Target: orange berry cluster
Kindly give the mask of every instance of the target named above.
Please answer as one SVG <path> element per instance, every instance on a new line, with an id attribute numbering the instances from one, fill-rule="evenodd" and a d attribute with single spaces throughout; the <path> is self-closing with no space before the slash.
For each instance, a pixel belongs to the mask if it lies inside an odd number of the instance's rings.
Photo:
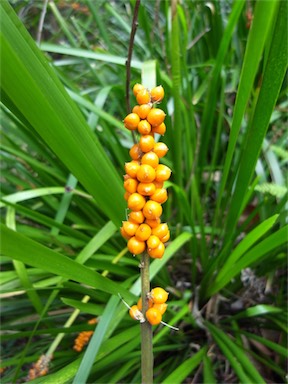
<path id="1" fill-rule="evenodd" d="M 27 379 L 29 381 L 36 379 L 37 377 L 46 376 L 49 370 L 49 364 L 51 360 L 52 356 L 50 356 L 43 354 L 45 355 L 41 355 L 37 362 L 32 365 L 32 367 L 29 371 L 29 373 Z"/>
<path id="2" fill-rule="evenodd" d="M 73 349 L 78 352 L 81 352 L 85 345 L 88 344 L 88 343 L 94 332 L 95 331 L 82 331 L 75 340 L 74 343 Z M 96 324 L 97 320 L 98 319 L 94 318 L 90 320 L 89 319 L 88 324 Z"/>
<path id="3" fill-rule="evenodd" d="M 136 97 L 138 104 L 133 108 L 132 112 L 125 117 L 124 122 L 125 127 L 133 132 L 137 130 L 140 135 L 139 141 L 131 147 L 129 154 L 132 160 L 125 164 L 124 187 L 126 191 L 124 196 L 130 211 L 127 221 L 123 221 L 121 229 L 121 233 L 124 238 L 128 240 L 128 248 L 131 253 L 135 255 L 140 254 L 147 250 L 148 254 L 153 258 L 162 258 L 165 251 L 164 243 L 168 241 L 170 237 L 170 233 L 167 223 L 161 223 L 162 206 L 160 206 L 168 200 L 167 191 L 164 187 L 164 182 L 170 178 L 171 173 L 171 169 L 163 164 L 159 164 L 159 159 L 166 155 L 168 148 L 163 142 L 156 142 L 154 138 L 155 132 L 162 135 L 166 132 L 166 127 L 164 121 L 165 117 L 165 113 L 155 105 L 163 100 L 164 94 L 163 86 L 157 86 L 150 91 L 140 84 L 136 84 L 133 88 L 133 92 Z"/>
<path id="4" fill-rule="evenodd" d="M 168 298 L 168 293 L 162 287 L 157 287 L 153 289 L 150 292 L 147 297 L 148 303 L 148 309 L 145 314 L 147 321 L 152 325 L 159 325 L 162 321 L 162 316 L 165 312 L 167 308 L 166 302 Z M 142 311 L 142 299 L 140 298 L 137 303 L 137 305 L 134 305 L 130 308 L 129 313 L 132 318 L 141 322 L 145 321 Z"/>

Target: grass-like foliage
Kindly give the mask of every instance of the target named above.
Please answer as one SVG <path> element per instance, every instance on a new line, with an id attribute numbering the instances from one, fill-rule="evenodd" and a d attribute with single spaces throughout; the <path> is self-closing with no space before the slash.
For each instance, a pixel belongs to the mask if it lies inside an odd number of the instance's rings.
<path id="1" fill-rule="evenodd" d="M 170 150 L 162 162 L 172 168 L 172 177 L 166 184 L 170 198 L 164 206 L 163 219 L 169 223 L 171 237 L 162 260 L 152 260 L 150 267 L 151 286 L 163 286 L 170 294 L 166 322 L 179 328 L 178 333 L 161 325 L 153 329 L 154 383 L 281 383 L 285 382 L 286 339 L 286 296 L 287 186 L 285 178 L 287 167 L 287 127 L 284 122 L 287 111 L 287 1 L 151 1 L 141 0 L 137 30 L 132 49 L 130 90 L 137 81 L 147 86 L 162 84 L 166 92 L 161 107 L 167 114 L 165 121 L 167 128 L 164 140 Z M 43 1 L 26 2 L 1 0 L 0 4 L 1 98 L 1 303 L 1 383 L 12 383 L 30 381 L 37 383 L 141 383 L 140 326 L 131 319 L 118 294 L 130 305 L 140 296 L 139 259 L 128 252 L 118 229 L 126 216 L 122 175 L 133 139 L 123 124 L 127 105 L 135 105 L 131 92 L 128 100 L 125 92 L 127 59 L 135 1 Z M 94 331 L 89 343 L 80 353 L 73 349 L 74 341 L 80 331 Z M 96 317 L 96 325 L 86 323 Z"/>

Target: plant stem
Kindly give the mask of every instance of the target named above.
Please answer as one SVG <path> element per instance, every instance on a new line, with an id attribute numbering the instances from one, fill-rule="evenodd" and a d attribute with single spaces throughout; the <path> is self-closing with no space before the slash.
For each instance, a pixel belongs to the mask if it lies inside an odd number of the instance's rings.
<path id="1" fill-rule="evenodd" d="M 142 379 L 142 384 L 153 384 L 153 360 L 152 337 L 152 328 L 151 324 L 147 321 L 141 324 L 141 357 Z M 148 302 L 147 295 L 150 291 L 150 283 L 149 268 L 150 260 L 149 256 L 146 252 L 142 254 L 141 267 L 141 288 L 142 308 L 142 312 L 145 314 L 148 309 Z"/>

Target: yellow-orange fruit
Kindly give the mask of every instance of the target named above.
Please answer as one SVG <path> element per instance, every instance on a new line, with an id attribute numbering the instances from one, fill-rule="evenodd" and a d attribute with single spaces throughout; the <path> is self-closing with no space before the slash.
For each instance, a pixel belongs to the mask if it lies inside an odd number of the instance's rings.
<path id="1" fill-rule="evenodd" d="M 137 306 L 140 311 L 142 310 L 142 298 L 140 297 L 137 303 Z M 148 303 L 148 308 L 150 308 L 154 305 L 155 305 L 152 300 L 153 299 L 149 298 L 147 299 Z"/>
<path id="2" fill-rule="evenodd" d="M 168 232 L 169 231 L 169 227 L 168 227 L 167 223 L 161 223 L 156 227 L 152 229 L 152 234 L 159 237 L 159 239 L 160 239 L 165 236 Z"/>
<path id="3" fill-rule="evenodd" d="M 141 119 L 146 119 L 146 118 L 152 107 L 152 104 L 148 103 L 150 104 L 144 104 L 140 105 L 138 110 L 138 114 Z"/>
<path id="4" fill-rule="evenodd" d="M 145 153 L 150 151 L 153 150 L 155 144 L 155 140 L 154 140 L 153 136 L 149 135 L 142 135 L 139 141 L 139 145 L 142 152 L 146 152 Z"/>
<path id="5" fill-rule="evenodd" d="M 152 129 L 152 133 L 157 133 L 161 135 L 164 135 L 166 131 L 166 126 L 164 122 L 162 123 L 158 126 L 153 127 Z"/>
<path id="6" fill-rule="evenodd" d="M 126 238 L 124 239 L 129 240 L 131 236 L 128 235 L 125 231 L 123 227 L 121 227 L 120 230 L 120 232 L 123 238 Z"/>
<path id="7" fill-rule="evenodd" d="M 145 196 L 149 196 L 154 194 L 156 190 L 155 188 L 155 184 L 153 183 L 139 183 L 137 187 L 137 192 L 142 195 Z"/>
<path id="8" fill-rule="evenodd" d="M 138 132 L 143 135 L 146 135 L 150 133 L 151 131 L 151 127 L 150 123 L 146 120 L 141 120 L 138 125 Z"/>
<path id="9" fill-rule="evenodd" d="M 159 310 L 162 315 L 166 312 L 168 305 L 165 303 L 158 304 L 154 303 L 153 306 L 153 308 L 155 308 Z"/>
<path id="10" fill-rule="evenodd" d="M 148 250 L 147 250 L 150 257 L 155 258 L 159 258 L 160 260 L 163 256 L 165 251 L 165 247 L 163 243 L 163 242 L 160 241 L 159 245 L 157 247 L 150 249 L 149 247 Z"/>
<path id="11" fill-rule="evenodd" d="M 139 105 L 146 104 L 150 103 L 150 94 L 148 90 L 144 88 L 144 89 L 138 91 L 136 97 L 137 102 Z"/>
<path id="12" fill-rule="evenodd" d="M 150 126 L 159 126 L 164 120 L 166 115 L 165 115 L 164 111 L 158 108 L 152 108 L 148 114 L 147 117 L 148 122 L 152 125 Z"/>
<path id="13" fill-rule="evenodd" d="M 159 159 L 157 155 L 152 151 L 151 151 L 144 154 L 141 159 L 141 164 L 147 164 L 155 168 L 159 165 Z"/>
<path id="14" fill-rule="evenodd" d="M 127 202 L 129 197 L 130 197 L 131 193 L 127 191 L 124 193 L 124 198 Z"/>
<path id="15" fill-rule="evenodd" d="M 129 216 L 129 221 L 136 222 L 134 223 L 140 224 L 144 222 L 145 218 L 143 213 L 142 210 L 140 211 L 133 211 L 129 213 L 128 218 Z"/>
<path id="16" fill-rule="evenodd" d="M 130 237 L 134 236 L 139 226 L 140 225 L 129 221 L 123 221 L 122 224 L 122 226 L 126 234 L 127 233 Z"/>
<path id="17" fill-rule="evenodd" d="M 152 307 L 147 310 L 145 316 L 146 314 L 146 318 L 151 325 L 157 325 L 161 323 L 162 319 L 162 315 L 160 311 L 156 308 Z"/>
<path id="18" fill-rule="evenodd" d="M 150 298 L 152 298 L 153 302 L 159 304 L 165 303 L 167 301 L 169 293 L 166 291 L 161 287 L 156 287 L 152 289 L 149 295 Z"/>
<path id="19" fill-rule="evenodd" d="M 170 231 L 168 231 L 166 235 L 162 237 L 161 238 L 160 240 L 164 243 L 166 243 L 170 238 Z"/>
<path id="20" fill-rule="evenodd" d="M 132 159 L 132 160 L 136 160 L 136 161 L 140 159 L 142 155 L 142 152 L 140 148 L 139 144 L 134 144 L 131 148 L 129 152 L 129 154 Z"/>
<path id="21" fill-rule="evenodd" d="M 139 105 L 135 105 L 132 110 L 132 113 L 136 113 L 140 118 L 139 113 L 139 108 L 140 106 Z"/>
<path id="22" fill-rule="evenodd" d="M 137 172 L 137 179 L 141 182 L 149 183 L 153 181 L 155 178 L 155 170 L 150 165 L 146 164 L 141 164 Z"/>
<path id="23" fill-rule="evenodd" d="M 125 165 L 125 170 L 128 175 L 133 178 L 136 178 L 137 172 L 139 170 L 140 166 L 139 162 L 135 160 L 130 161 L 132 162 L 126 162 Z"/>
<path id="24" fill-rule="evenodd" d="M 145 215 L 146 219 L 149 219 L 154 220 L 160 217 L 162 213 L 162 208 L 160 204 L 154 201 L 150 200 L 145 203 L 143 210 L 144 217 Z M 128 200 L 129 202 L 129 199 Z"/>
<path id="25" fill-rule="evenodd" d="M 130 130 L 134 130 L 137 129 L 138 125 L 140 121 L 140 117 L 135 113 L 130 113 L 125 117 L 124 122 L 125 127 Z"/>
<path id="26" fill-rule="evenodd" d="M 137 180 L 133 178 L 130 178 L 124 181 L 124 187 L 127 192 L 132 193 L 136 192 L 137 190 L 138 182 Z"/>
<path id="27" fill-rule="evenodd" d="M 138 193 L 134 193 L 130 195 L 128 199 L 128 208 L 132 210 L 133 211 L 138 211 L 142 210 L 146 203 L 146 201 L 144 197 Z M 143 213 L 144 215 L 144 212 Z"/>
<path id="28" fill-rule="evenodd" d="M 142 241 L 140 241 L 134 236 L 128 240 L 127 246 L 129 250 L 132 254 L 137 255 L 143 253 L 146 247 L 146 243 Z"/>
<path id="29" fill-rule="evenodd" d="M 136 231 L 135 235 L 136 239 L 141 241 L 145 241 L 149 238 L 151 234 L 151 230 L 150 226 L 144 223 L 144 224 L 139 225 L 139 226 Z"/>
<path id="30" fill-rule="evenodd" d="M 155 219 L 146 219 L 145 222 L 147 224 L 152 228 L 154 228 L 158 226 L 161 222 L 160 218 L 159 217 Z"/>
<path id="31" fill-rule="evenodd" d="M 130 308 L 129 313 L 130 317 L 135 320 L 137 320 L 141 322 L 146 321 L 143 319 L 143 315 L 142 312 L 138 309 L 137 305 L 134 305 Z"/>
<path id="32" fill-rule="evenodd" d="M 150 199 L 159 203 L 162 204 L 166 202 L 168 198 L 167 191 L 165 188 L 160 188 L 162 189 L 156 189 L 154 193 L 150 196 Z"/>
<path id="33" fill-rule="evenodd" d="M 158 181 L 165 181 L 169 179 L 171 175 L 171 169 L 168 167 L 162 164 L 160 164 L 156 167 L 155 172 L 156 170 L 156 175 L 155 180 Z"/>
<path id="34" fill-rule="evenodd" d="M 160 189 L 163 188 L 164 184 L 164 182 L 162 181 L 155 181 L 154 179 L 154 182 L 156 189 Z"/>
<path id="35" fill-rule="evenodd" d="M 153 152 L 155 152 L 159 158 L 161 158 L 165 156 L 168 151 L 168 148 L 166 144 L 162 142 L 158 142 L 154 144 Z"/>
<path id="36" fill-rule="evenodd" d="M 157 236 L 153 235 L 151 235 L 147 240 L 147 246 L 149 250 L 149 248 L 151 249 L 155 248 L 160 244 L 160 240 Z"/>
<path id="37" fill-rule="evenodd" d="M 155 87 L 151 89 L 150 93 L 152 102 L 159 102 L 163 100 L 164 96 L 164 90 L 162 86 L 161 85 L 156 87 Z"/>
<path id="38" fill-rule="evenodd" d="M 138 83 L 136 83 L 133 87 L 133 93 L 135 97 L 139 91 L 145 89 L 145 88 L 142 84 Z"/>

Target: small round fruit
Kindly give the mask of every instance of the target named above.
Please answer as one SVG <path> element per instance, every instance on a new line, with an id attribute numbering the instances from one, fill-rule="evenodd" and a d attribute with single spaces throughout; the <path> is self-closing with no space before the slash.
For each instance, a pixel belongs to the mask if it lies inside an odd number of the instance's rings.
<path id="1" fill-rule="evenodd" d="M 155 170 L 150 165 L 146 164 L 142 164 L 139 168 L 137 172 L 137 179 L 141 182 L 149 183 L 153 181 L 155 178 Z"/>
<path id="2" fill-rule="evenodd" d="M 130 237 L 134 236 L 139 226 L 140 225 L 129 221 L 123 221 L 122 224 L 122 226 L 124 230 Z"/>
<path id="3" fill-rule="evenodd" d="M 146 203 L 146 201 L 144 197 L 138 193 L 134 193 L 130 195 L 128 199 L 128 208 L 132 210 L 133 211 L 138 211 L 142 210 Z M 144 212 L 143 213 L 144 215 Z"/>
<path id="4" fill-rule="evenodd" d="M 139 105 L 146 104 L 150 103 L 150 94 L 148 90 L 144 88 L 145 89 L 140 90 L 137 93 L 136 98 L 137 102 Z"/>
<path id="5" fill-rule="evenodd" d="M 156 236 L 155 235 L 151 235 L 147 240 L 147 245 L 148 249 L 153 249 L 157 247 L 160 243 L 160 239 Z"/>
<path id="6" fill-rule="evenodd" d="M 129 152 L 129 154 L 132 159 L 132 160 L 136 160 L 136 161 L 140 159 L 142 155 L 142 152 L 140 148 L 139 144 L 134 144 L 131 148 Z"/>
<path id="7" fill-rule="evenodd" d="M 150 200 L 146 202 L 143 209 L 143 213 L 147 220 L 148 219 L 155 220 L 155 219 L 160 218 L 160 217 L 162 213 L 162 208 L 160 204 L 154 201 Z M 131 196 L 132 196 L 132 194 L 128 200 L 128 203 Z"/>
<path id="8" fill-rule="evenodd" d="M 161 123 L 161 124 L 152 128 L 152 133 L 157 133 L 161 135 L 164 135 L 166 131 L 166 126 L 164 122 Z"/>
<path id="9" fill-rule="evenodd" d="M 130 161 L 132 162 L 126 162 L 125 165 L 125 170 L 128 175 L 133 178 L 136 178 L 137 172 L 139 170 L 140 166 L 139 162 L 135 160 Z"/>
<path id="10" fill-rule="evenodd" d="M 159 237 L 159 239 L 160 239 L 165 236 L 168 232 L 169 231 L 169 227 L 168 227 L 167 223 L 161 223 L 161 224 L 157 226 L 158 227 L 152 229 L 152 234 Z"/>
<path id="11" fill-rule="evenodd" d="M 165 115 L 164 111 L 158 108 L 152 108 L 148 114 L 147 117 L 148 122 L 153 126 L 159 126 L 164 120 L 166 115 Z"/>
<path id="12" fill-rule="evenodd" d="M 144 317 L 142 313 L 138 308 L 137 305 L 134 305 L 130 308 L 129 313 L 130 317 L 135 320 L 137 320 L 141 322 L 144 322 L 145 321 Z"/>
<path id="13" fill-rule="evenodd" d="M 160 158 L 164 157 L 167 153 L 168 152 L 168 148 L 166 144 L 162 142 L 158 142 L 154 144 L 153 152 L 155 152 L 159 158 Z"/>
<path id="14" fill-rule="evenodd" d="M 156 87 L 155 87 L 151 89 L 150 93 L 152 101 L 153 102 L 159 102 L 163 100 L 164 96 L 164 90 L 162 86 L 161 85 Z"/>
<path id="15" fill-rule="evenodd" d="M 161 259 L 163 256 L 165 252 L 165 246 L 164 246 L 163 242 L 160 241 L 159 245 L 157 247 L 150 249 L 149 247 L 148 250 L 147 249 L 149 256 L 155 259 L 156 258 Z"/>
<path id="16" fill-rule="evenodd" d="M 136 113 L 140 118 L 139 113 L 139 108 L 140 106 L 139 105 L 135 105 L 132 110 L 132 113 Z"/>
<path id="17" fill-rule="evenodd" d="M 124 198 L 127 202 L 128 200 L 131 195 L 131 192 L 130 194 L 127 190 L 124 194 Z"/>
<path id="18" fill-rule="evenodd" d="M 133 87 L 133 93 L 135 97 L 139 91 L 145 89 L 145 88 L 142 84 L 138 83 L 136 83 Z"/>
<path id="19" fill-rule="evenodd" d="M 146 247 L 146 243 L 142 241 L 140 241 L 134 236 L 128 240 L 127 246 L 129 250 L 133 255 L 137 255 L 142 253 L 145 251 Z"/>
<path id="20" fill-rule="evenodd" d="M 151 233 L 151 229 L 148 225 L 144 223 L 144 224 L 139 225 L 139 226 L 136 231 L 135 235 L 136 239 L 141 241 L 145 241 L 150 237 Z"/>
<path id="21" fill-rule="evenodd" d="M 140 311 L 142 310 L 142 298 L 140 297 L 137 303 L 137 306 Z M 154 304 L 152 300 L 152 299 L 149 298 L 148 301 L 148 308 L 151 308 Z"/>
<path id="22" fill-rule="evenodd" d="M 171 175 L 171 169 L 168 167 L 162 164 L 159 164 L 155 170 L 156 172 L 156 176 L 155 180 L 158 181 L 165 181 L 169 179 Z"/>
<path id="23" fill-rule="evenodd" d="M 141 119 L 146 119 L 146 118 L 152 107 L 152 104 L 148 103 L 150 104 L 144 104 L 140 105 L 138 110 L 138 114 Z"/>
<path id="24" fill-rule="evenodd" d="M 120 232 L 123 238 L 126 238 L 124 239 L 129 240 L 131 236 L 128 235 L 125 231 L 123 227 L 121 227 L 120 230 Z"/>
<path id="25" fill-rule="evenodd" d="M 166 202 L 168 198 L 167 191 L 165 188 L 160 188 L 162 189 L 156 189 L 152 196 L 151 194 L 151 196 L 150 199 L 159 203 L 162 204 Z"/>
<path id="26" fill-rule="evenodd" d="M 157 288 L 153 288 L 150 293 L 150 297 L 151 297 L 154 303 L 161 304 L 166 302 L 168 298 L 169 293 L 162 288 L 160 287 L 155 287 Z"/>
<path id="27" fill-rule="evenodd" d="M 155 152 L 151 151 L 144 154 L 141 159 L 141 164 L 147 164 L 155 168 L 159 165 L 159 159 Z"/>
<path id="28" fill-rule="evenodd" d="M 163 243 L 166 243 L 170 238 L 170 231 L 168 231 L 167 234 L 160 239 Z"/>
<path id="29" fill-rule="evenodd" d="M 154 228 L 158 226 L 161 222 L 160 218 L 156 218 L 158 219 L 146 219 L 145 222 L 147 224 L 152 228 Z"/>
<path id="30" fill-rule="evenodd" d="M 125 127 L 130 130 L 134 130 L 137 129 L 138 125 L 140 121 L 140 117 L 135 113 L 130 113 L 125 117 L 124 122 Z"/>
<path id="31" fill-rule="evenodd" d="M 153 304 L 153 308 L 155 308 L 159 310 L 162 315 L 166 312 L 168 305 L 166 303 L 162 303 L 160 304 Z"/>
<path id="32" fill-rule="evenodd" d="M 133 178 L 130 178 L 124 181 L 124 187 L 127 192 L 131 193 L 135 193 L 137 190 L 138 182 L 137 180 Z"/>
<path id="33" fill-rule="evenodd" d="M 139 123 L 137 129 L 138 127 L 138 132 L 143 135 L 148 135 L 151 131 L 151 127 L 150 123 L 146 120 L 141 120 Z"/>
<path id="34" fill-rule="evenodd" d="M 128 218 L 129 216 L 129 221 L 130 221 L 134 222 L 138 224 L 142 224 L 144 222 L 145 218 L 143 213 L 141 209 L 140 211 L 133 211 L 129 213 Z"/>
<path id="35" fill-rule="evenodd" d="M 155 184 L 153 183 L 139 183 L 137 188 L 137 192 L 140 194 L 144 196 L 149 196 L 154 194 L 156 189 L 155 188 Z"/>
<path id="36" fill-rule="evenodd" d="M 155 144 L 155 140 L 154 140 L 153 136 L 149 135 L 142 135 L 139 141 L 139 145 L 142 152 L 146 152 L 145 153 L 150 151 L 153 150 Z"/>
<path id="37" fill-rule="evenodd" d="M 153 308 L 149 308 L 146 312 L 146 318 L 151 325 L 156 325 L 160 324 L 162 320 L 162 316 L 160 311 L 156 308 L 152 307 Z"/>
<path id="38" fill-rule="evenodd" d="M 154 181 L 154 182 L 156 189 L 160 189 L 163 188 L 164 184 L 164 182 L 163 181 L 159 182 L 160 181 Z"/>

